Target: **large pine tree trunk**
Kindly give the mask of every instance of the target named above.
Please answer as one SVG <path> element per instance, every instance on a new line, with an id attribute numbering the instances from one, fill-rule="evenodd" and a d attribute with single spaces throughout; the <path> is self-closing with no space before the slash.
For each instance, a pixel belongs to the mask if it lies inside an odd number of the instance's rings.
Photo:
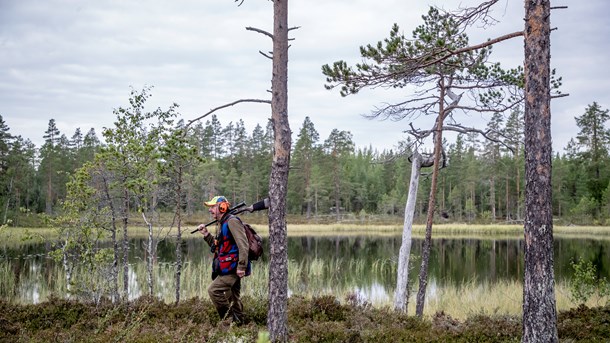
<path id="1" fill-rule="evenodd" d="M 436 194 L 442 145 L 442 132 L 444 112 L 444 104 L 441 100 L 440 104 L 439 115 L 436 124 L 436 132 L 434 135 L 434 160 L 428 207 L 426 226 L 425 238 L 422 249 L 422 258 L 419 276 L 419 287 L 417 295 L 416 308 L 416 314 L 419 318 L 423 316 L 425 297 L 427 287 L 430 251 L 431 247 L 433 218 L 435 210 Z M 440 99 L 444 99 L 444 89 L 441 85 L 441 93 Z"/>
<path id="2" fill-rule="evenodd" d="M 416 204 L 420 173 L 422 162 L 422 157 L 416 149 L 413 154 L 412 159 L 412 165 L 409 190 L 407 201 L 405 208 L 405 217 L 403 227 L 402 242 L 399 252 L 399 256 L 397 272 L 397 285 L 394 300 L 394 308 L 397 310 L 407 312 L 409 294 L 408 289 L 409 261 L 412 242 L 412 227 Z"/>
<path id="3" fill-rule="evenodd" d="M 551 161 L 552 155 L 550 97 L 550 0 L 525 0 L 525 7 L 525 125 L 525 174 L 526 178 L 525 199 L 525 222 L 524 226 L 525 248 L 525 264 L 523 306 L 523 342 L 558 342 L 556 307 L 554 289 L 553 250 L 552 196 L 551 181 Z"/>
<path id="4" fill-rule="evenodd" d="M 269 218 L 270 242 L 269 290 L 268 326 L 271 342 L 284 342 L 288 341 L 287 318 L 288 262 L 287 248 L 286 201 L 291 145 L 291 133 L 288 120 L 288 95 L 287 88 L 288 56 L 288 0 L 274 0 L 273 61 L 272 90 L 272 119 L 274 134 L 274 146 L 269 188 L 270 201 Z"/>

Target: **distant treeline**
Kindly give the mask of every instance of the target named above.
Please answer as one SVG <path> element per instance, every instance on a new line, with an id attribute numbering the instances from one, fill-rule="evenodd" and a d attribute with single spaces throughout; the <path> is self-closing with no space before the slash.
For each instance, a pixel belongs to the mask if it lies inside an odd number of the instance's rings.
<path id="1" fill-rule="evenodd" d="M 380 151 L 370 148 L 356 148 L 349 131 L 334 129 L 327 138 L 321 140 L 312 120 L 307 116 L 293 141 L 288 189 L 287 210 L 289 215 L 302 215 L 304 219 L 324 217 L 340 219 L 375 215 L 402 216 L 408 189 L 411 165 L 409 161 L 411 141 L 397 142 L 397 148 Z M 438 213 L 442 220 L 457 222 L 519 222 L 523 217 L 524 182 L 523 113 L 518 110 L 506 115 L 495 114 L 486 127 L 496 133 L 492 141 L 473 134 L 458 134 L 454 142 L 445 142 L 446 165 L 441 171 L 438 190 Z M 129 143 L 120 141 L 120 129 L 106 129 L 101 140 L 93 128 L 85 134 L 78 128 L 70 137 L 58 130 L 55 120 L 51 119 L 43 136 L 46 142 L 38 148 L 28 139 L 13 135 L 0 115 L 0 222 L 18 226 L 31 224 L 30 219 L 42 213 L 53 216 L 60 213 L 68 192 L 67 184 L 81 167 L 94 159 L 109 144 L 120 153 L 122 144 L 142 144 L 152 132 L 150 127 L 139 125 L 142 131 L 132 135 Z M 172 129 L 184 130 L 183 138 L 192 148 L 188 152 L 196 157 L 181 173 L 184 211 L 188 216 L 201 209 L 201 203 L 212 194 L 223 194 L 235 203 L 242 201 L 250 203 L 268 195 L 273 139 L 272 125 L 257 125 L 251 133 L 247 131 L 242 120 L 222 126 L 215 114 L 204 123 L 198 121 L 185 130 L 184 122 L 178 121 Z M 578 129 L 563 152 L 556 152 L 553 159 L 552 178 L 554 216 L 565 224 L 610 224 L 610 130 L 604 127 L 609 118 L 608 112 L 594 102 L 574 121 Z M 159 182 L 158 190 L 151 197 L 162 211 L 173 212 L 175 202 L 169 201 L 172 182 Z M 424 168 L 420 186 L 416 211 L 420 218 L 427 210 L 430 185 Z M 154 149 L 172 149 L 165 140 L 159 139 L 158 144 L 148 152 L 154 156 Z M 126 167 L 138 157 L 124 155 Z M 148 114 L 147 121 L 160 114 L 156 111 Z M 116 113 L 122 118 L 129 118 L 129 113 Z M 152 173 L 149 180 L 157 182 Z"/>

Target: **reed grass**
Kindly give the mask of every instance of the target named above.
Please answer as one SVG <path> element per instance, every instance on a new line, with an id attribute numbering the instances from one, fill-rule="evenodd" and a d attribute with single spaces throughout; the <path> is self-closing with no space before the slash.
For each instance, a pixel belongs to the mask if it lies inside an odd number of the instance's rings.
<path id="1" fill-rule="evenodd" d="M 13 275 L 13 272 L 10 261 L 0 260 L 0 275 L 5 276 L 0 281 L 0 297 L 9 298 L 13 296 L 16 289 L 16 281 L 14 277 L 10 277 L 10 275 Z"/>
<path id="2" fill-rule="evenodd" d="M 428 292 L 424 309 L 424 313 L 429 316 L 439 311 L 443 311 L 458 319 L 462 320 L 477 315 L 504 315 L 521 316 L 523 309 L 523 286 L 521 282 L 506 280 L 493 283 L 480 283 L 472 281 L 459 286 L 449 285 Z M 565 311 L 578 306 L 570 297 L 570 289 L 567 282 L 559 282 L 555 286 L 556 307 L 558 311 Z M 597 294 L 588 300 L 585 305 L 589 307 L 602 306 L 610 301 L 610 296 L 601 297 Z M 415 299 L 413 295 L 409 303 L 409 313 L 415 313 Z"/>
<path id="3" fill-rule="evenodd" d="M 330 261 L 315 259 L 308 263 L 298 262 L 291 259 L 288 263 L 288 280 L 289 296 L 297 295 L 310 298 L 326 295 L 335 296 L 341 303 L 349 303 L 349 299 L 353 299 L 355 294 L 374 307 L 385 308 L 393 308 L 393 289 L 385 286 L 385 291 L 374 281 L 362 283 L 362 279 L 366 279 L 365 273 L 381 274 L 392 273 L 396 267 L 392 260 L 379 260 L 368 266 L 361 262 L 351 262 L 340 258 Z M 430 317 L 441 310 L 457 319 L 464 320 L 475 315 L 508 315 L 519 316 L 522 312 L 522 300 L 523 288 L 521 282 L 514 281 L 482 282 L 471 280 L 460 283 L 446 282 L 442 285 L 435 280 L 430 280 L 427 291 L 424 315 Z M 61 296 L 66 293 L 67 286 L 62 268 L 58 265 L 46 271 L 33 267 L 23 270 L 16 277 L 10 261 L 0 261 L 0 296 L 16 303 L 38 303 L 46 300 L 52 295 Z M 207 298 L 207 288 L 211 282 L 209 260 L 199 263 L 185 262 L 181 276 L 181 300 L 197 297 Z M 154 296 L 169 304 L 175 302 L 174 264 L 168 263 L 159 263 L 154 266 L 155 282 Z M 242 296 L 264 298 L 268 296 L 269 263 L 256 263 L 251 274 L 242 284 Z M 129 299 L 134 299 L 147 293 L 145 267 L 143 263 L 130 265 L 130 290 Z M 570 289 L 567 281 L 556 283 L 555 290 L 557 311 L 564 311 L 579 305 L 570 298 Z M 78 270 L 79 280 L 96 286 L 98 292 L 106 290 L 102 285 L 107 284 L 102 275 Z M 610 297 L 595 295 L 585 304 L 590 307 L 601 306 L 610 302 Z M 407 312 L 414 315 L 416 290 L 412 290 Z M 343 275 L 336 273 L 338 269 L 347 271 Z M 20 283 L 17 288 L 16 281 L 18 276 Z M 79 294 L 83 295 L 82 287 Z"/>
<path id="4" fill-rule="evenodd" d="M 339 257 L 327 260 L 318 258 L 307 260 L 288 260 L 288 296 L 300 295 L 309 298 L 330 295 L 345 303 L 356 293 L 375 307 L 392 307 L 394 286 L 387 286 L 396 271 L 395 259 L 357 260 Z M 441 310 L 455 318 L 462 320 L 474 315 L 483 314 L 511 315 L 518 316 L 522 313 L 523 285 L 517 281 L 480 282 L 476 280 L 467 280 L 463 282 L 439 282 L 430 279 L 427 291 L 424 316 L 430 316 Z M 26 268 L 16 270 L 9 259 L 0 259 L 0 297 L 19 303 L 36 303 L 47 300 L 51 295 L 65 296 L 67 288 L 64 271 L 59 264 L 46 264 L 44 271 L 39 264 L 28 264 Z M 294 236 L 401 235 L 402 225 L 369 225 L 340 224 L 326 225 L 288 224 L 288 236 Z M 499 236 L 521 239 L 524 227 L 517 225 L 434 224 L 433 238 L 443 237 L 491 239 Z M 181 300 L 197 297 L 207 298 L 207 288 L 211 282 L 210 257 L 201 260 L 184 262 L 181 278 Z M 55 230 L 47 228 L 30 229 L 8 228 L 0 233 L 0 239 L 4 246 L 18 247 L 54 238 Z M 154 296 L 168 303 L 175 302 L 175 265 L 171 263 L 155 263 L 154 268 Z M 268 294 L 269 264 L 261 261 L 254 263 L 252 274 L 242 283 L 242 295 L 264 299 Z M 610 227 L 576 227 L 554 226 L 555 236 L 599 239 L 610 239 Z M 129 299 L 134 299 L 147 293 L 145 263 L 130 264 L 130 290 Z M 570 297 L 570 288 L 566 281 L 556 283 L 555 293 L 558 312 L 578 306 Z M 92 274 L 85 270 L 77 270 L 78 282 L 99 286 L 97 290 L 91 288 L 91 292 L 105 292 L 108 280 L 101 274 Z M 587 302 L 586 306 L 600 306 L 609 302 L 610 298 L 596 295 Z M 130 235 L 146 237 L 147 228 L 135 227 L 130 229 Z M 414 315 L 416 290 L 412 290 L 407 312 Z M 422 237 L 425 229 L 422 224 L 413 227 L 415 238 Z M 267 225 L 255 225 L 256 230 L 263 235 L 268 235 Z M 84 296 L 86 289 L 76 289 L 74 296 Z M 187 235 L 184 239 L 200 238 L 200 235 Z"/>

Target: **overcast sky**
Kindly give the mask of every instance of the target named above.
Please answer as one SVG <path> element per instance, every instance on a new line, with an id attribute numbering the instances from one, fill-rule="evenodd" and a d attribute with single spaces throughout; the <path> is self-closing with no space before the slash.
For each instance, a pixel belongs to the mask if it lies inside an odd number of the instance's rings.
<path id="1" fill-rule="evenodd" d="M 112 127 L 115 119 L 113 109 L 127 106 L 130 90 L 153 86 L 149 110 L 159 107 L 166 110 L 173 102 L 178 104 L 181 117 L 188 121 L 216 107 L 244 98 L 270 99 L 271 61 L 258 53 L 272 50 L 271 38 L 245 29 L 252 26 L 272 33 L 273 10 L 271 1 L 247 0 L 239 7 L 231 0 L 111 0 L 84 1 L 70 0 L 0 0 L 0 112 L 12 133 L 30 139 L 39 147 L 50 119 L 55 119 L 61 132 L 70 138 L 78 126 L 84 134 L 93 126 L 101 139 L 102 127 Z M 367 0 L 292 0 L 289 4 L 289 26 L 300 28 L 291 32 L 292 43 L 289 52 L 289 118 L 294 140 L 306 116 L 311 118 L 323 141 L 334 128 L 351 132 L 357 147 L 371 146 L 380 150 L 394 148 L 398 141 L 406 138 L 404 131 L 410 121 L 392 122 L 366 119 L 362 117 L 377 105 L 399 99 L 405 91 L 369 90 L 343 98 L 335 91 L 325 91 L 321 65 L 343 59 L 352 64 L 360 61 L 359 47 L 386 38 L 393 23 L 397 23 L 408 37 L 431 5 L 439 5 L 449 10 L 481 1 Z M 552 5 L 570 7 L 552 11 L 551 24 L 554 28 L 551 39 L 552 66 L 563 78 L 562 92 L 571 96 L 552 100 L 552 132 L 554 149 L 561 152 L 570 138 L 577 134 L 574 116 L 582 115 L 588 105 L 596 100 L 604 110 L 610 108 L 610 20 L 610 0 L 569 1 L 554 0 Z M 470 32 L 471 45 L 524 28 L 524 6 L 522 0 L 501 0 L 492 14 L 500 23 L 490 28 L 473 28 Z M 249 133 L 259 122 L 263 127 L 270 116 L 270 106 L 263 104 L 241 104 L 216 113 L 223 126 L 243 118 Z M 515 67 L 523 63 L 523 38 L 497 44 L 491 59 L 502 63 L 503 67 Z M 461 114 L 464 124 L 476 124 L 484 128 L 486 118 L 479 114 Z M 429 120 L 419 117 L 415 122 L 417 127 L 429 129 Z"/>

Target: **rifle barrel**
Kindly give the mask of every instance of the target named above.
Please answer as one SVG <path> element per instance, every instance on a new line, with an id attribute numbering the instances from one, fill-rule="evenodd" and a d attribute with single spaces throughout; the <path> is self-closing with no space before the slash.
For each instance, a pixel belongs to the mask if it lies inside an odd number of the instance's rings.
<path id="1" fill-rule="evenodd" d="M 233 212 L 240 208 L 241 207 L 245 206 L 245 202 L 242 202 L 234 206 L 229 209 L 228 213 L 234 214 Z M 206 224 L 205 223 L 205 227 L 212 225 L 218 222 L 218 220 L 214 220 L 210 222 Z M 192 231 L 191 230 L 191 234 L 195 233 L 199 231 L 199 229 L 196 229 Z"/>

